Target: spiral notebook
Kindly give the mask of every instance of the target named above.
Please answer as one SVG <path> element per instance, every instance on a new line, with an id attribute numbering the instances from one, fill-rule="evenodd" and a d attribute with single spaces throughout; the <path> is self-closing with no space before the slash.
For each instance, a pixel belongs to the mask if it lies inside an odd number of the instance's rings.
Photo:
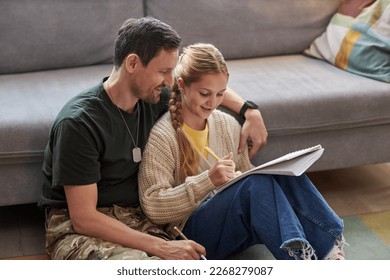
<path id="1" fill-rule="evenodd" d="M 271 161 L 265 163 L 245 172 L 231 180 L 217 190 L 219 192 L 236 182 L 251 174 L 269 174 L 278 175 L 299 176 L 303 174 L 310 166 L 320 158 L 323 153 L 324 149 L 321 145 L 317 145 L 312 147 L 292 152 Z"/>

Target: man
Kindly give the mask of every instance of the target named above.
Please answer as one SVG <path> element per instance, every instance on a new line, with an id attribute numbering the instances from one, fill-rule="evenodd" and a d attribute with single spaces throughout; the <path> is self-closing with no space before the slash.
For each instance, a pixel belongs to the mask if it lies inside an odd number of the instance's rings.
<path id="1" fill-rule="evenodd" d="M 167 24 L 152 18 L 128 19 L 119 30 L 115 46 L 114 67 L 110 75 L 96 86 L 83 92 L 69 101 L 57 116 L 50 133 L 50 139 L 45 151 L 43 170 L 45 180 L 40 205 L 48 209 L 47 217 L 46 244 L 48 254 L 54 259 L 197 259 L 206 254 L 204 247 L 190 240 L 171 241 L 162 228 L 153 224 L 145 218 L 139 206 L 137 175 L 138 167 L 147 138 L 154 123 L 167 109 L 169 98 L 169 87 L 173 86 L 173 71 L 178 59 L 178 50 L 181 40 L 178 34 Z M 251 156 L 255 154 L 266 141 L 267 134 L 259 111 L 243 106 L 244 102 L 234 91 L 228 90 L 223 105 L 236 112 L 241 112 L 246 120 L 243 126 L 243 135 L 239 149 L 243 149 L 247 140 L 252 140 Z"/>

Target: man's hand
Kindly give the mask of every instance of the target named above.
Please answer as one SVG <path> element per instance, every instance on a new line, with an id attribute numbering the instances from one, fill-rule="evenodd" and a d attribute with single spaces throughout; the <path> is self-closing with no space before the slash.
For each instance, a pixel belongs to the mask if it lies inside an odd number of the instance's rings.
<path id="1" fill-rule="evenodd" d="M 240 144 L 238 150 L 239 153 L 242 153 L 246 147 L 248 141 L 249 139 L 251 143 L 249 147 L 249 157 L 253 158 L 258 151 L 266 144 L 268 135 L 263 119 L 259 110 L 255 109 L 247 109 L 245 113 L 245 121 L 242 128 L 241 135 Z M 235 91 L 228 87 L 225 92 L 225 94 L 221 105 L 233 111 L 234 112 L 239 113 L 242 107 L 244 102 L 243 98 L 238 95 Z"/>
<path id="2" fill-rule="evenodd" d="M 145 252 L 151 256 L 156 256 L 163 259 L 200 259 L 200 254 L 206 255 L 206 251 L 204 247 L 197 243 L 191 240 L 177 241 L 168 241 L 136 230 L 129 227 L 120 221 L 115 219 L 96 210 L 97 198 L 97 186 L 95 182 L 94 184 L 79 186 L 65 186 L 65 191 L 69 207 L 69 211 L 73 226 L 76 232 L 84 235 L 98 237 L 102 239 L 116 244 L 120 244 L 125 247 L 137 249 Z"/>
<path id="3" fill-rule="evenodd" d="M 190 240 L 175 240 L 173 241 L 165 241 L 162 246 L 159 246 L 159 252 L 155 254 L 162 259 L 167 260 L 199 260 L 201 255 L 206 255 L 206 251 L 204 247 L 194 241 Z"/>
<path id="4" fill-rule="evenodd" d="M 249 156 L 251 160 L 261 148 L 266 144 L 268 135 L 263 119 L 259 110 L 255 109 L 248 109 L 245 114 L 245 121 L 242 127 L 241 133 L 241 137 L 238 152 L 241 153 L 243 152 L 247 144 L 248 140 L 250 141 L 249 150 Z"/>

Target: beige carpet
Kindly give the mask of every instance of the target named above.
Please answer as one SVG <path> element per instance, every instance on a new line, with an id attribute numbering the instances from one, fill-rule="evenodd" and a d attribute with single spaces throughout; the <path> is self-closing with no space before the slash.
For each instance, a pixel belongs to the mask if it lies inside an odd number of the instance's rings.
<path id="1" fill-rule="evenodd" d="M 346 249 L 347 259 L 362 260 L 390 259 L 390 163 L 352 168 L 308 173 L 308 175 L 335 211 L 345 220 L 345 234 L 349 245 Z M 36 205 L 25 205 L 27 206 L 4 207 L 0 208 L 0 259 L 46 259 L 44 248 L 44 235 L 43 214 L 37 211 Z M 267 255 L 262 257 L 267 260 Z M 268 256 L 271 260 L 273 256 Z"/>
<path id="2" fill-rule="evenodd" d="M 331 206 L 344 220 L 345 228 L 344 234 L 346 239 L 350 246 L 345 246 L 345 251 L 347 259 L 354 260 L 390 260 L 390 163 L 381 164 L 344 169 L 308 173 L 308 175 Z"/>
<path id="3" fill-rule="evenodd" d="M 307 174 L 339 216 L 345 216 L 374 213 L 379 212 L 390 211 L 390 163 L 382 164 L 327 171 L 313 172 Z"/>

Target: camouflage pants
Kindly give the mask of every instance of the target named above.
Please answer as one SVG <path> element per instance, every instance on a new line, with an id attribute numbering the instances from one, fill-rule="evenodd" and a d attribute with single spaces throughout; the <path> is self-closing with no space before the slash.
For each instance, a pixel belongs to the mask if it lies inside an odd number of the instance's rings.
<path id="1" fill-rule="evenodd" d="M 116 259 L 125 260 L 159 259 L 158 257 L 152 256 L 148 256 L 146 253 L 139 250 L 129 248 L 93 237 L 77 234 L 74 230 L 67 209 L 51 209 L 47 211 L 46 220 L 46 250 L 51 259 L 103 259 L 112 260 Z M 115 205 L 114 207 L 98 208 L 99 211 L 122 222 L 133 229 L 159 237 L 168 240 L 172 238 L 160 227 L 150 222 L 145 216 L 140 208 L 123 208 Z"/>

